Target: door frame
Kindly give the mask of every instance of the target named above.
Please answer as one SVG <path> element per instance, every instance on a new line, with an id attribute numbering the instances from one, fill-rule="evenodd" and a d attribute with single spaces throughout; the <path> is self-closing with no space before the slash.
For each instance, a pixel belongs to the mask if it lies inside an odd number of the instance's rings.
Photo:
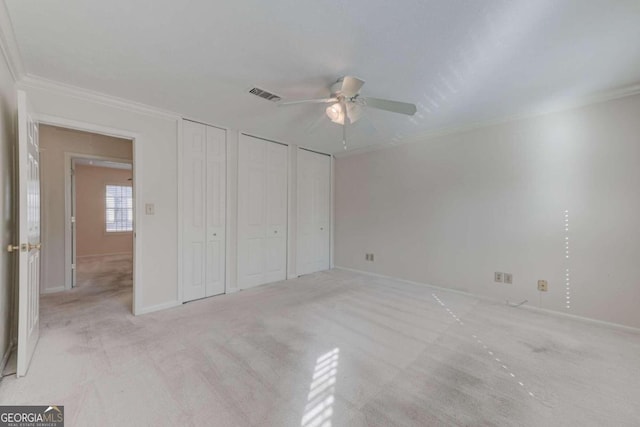
<path id="1" fill-rule="evenodd" d="M 79 159 L 85 159 L 118 163 L 131 165 L 133 170 L 133 160 L 121 158 L 70 152 L 64 152 L 64 166 L 65 170 L 64 183 L 65 217 L 65 278 L 64 289 L 67 290 L 74 288 L 74 278 L 73 264 L 77 264 L 76 247 L 77 232 L 73 233 L 72 221 L 71 220 L 72 214 L 75 210 L 76 198 L 75 191 L 75 185 L 72 185 L 72 171 L 74 168 L 74 160 Z M 134 219 L 135 217 L 135 211 L 136 193 L 134 189 L 133 195 L 134 209 Z M 135 235 L 135 219 L 132 233 Z M 132 178 L 132 180 L 132 187 L 136 184 Z"/>
<path id="2" fill-rule="evenodd" d="M 132 185 L 134 201 L 133 212 L 134 223 L 133 238 L 133 292 L 132 311 L 133 315 L 143 314 L 139 304 L 140 298 L 139 289 L 136 285 L 139 281 L 139 262 L 141 258 L 141 246 L 138 242 L 137 235 L 138 226 L 141 222 L 141 215 L 144 209 L 138 209 L 140 189 L 138 174 L 141 169 L 140 158 L 137 151 L 137 141 L 140 137 L 138 133 L 116 128 L 107 127 L 92 123 L 68 119 L 56 116 L 41 114 L 37 114 L 33 116 L 39 124 L 43 124 L 108 136 L 131 140 L 132 144 L 132 179 Z M 65 175 L 65 190 L 65 217 L 66 219 L 70 201 L 70 162 L 67 168 L 65 156 Z M 65 220 L 65 265 L 67 261 L 67 251 L 70 259 L 70 238 L 70 222 Z M 65 290 L 70 283 L 70 263 L 65 271 Z M 67 198 L 67 187 L 69 191 L 69 198 Z"/>

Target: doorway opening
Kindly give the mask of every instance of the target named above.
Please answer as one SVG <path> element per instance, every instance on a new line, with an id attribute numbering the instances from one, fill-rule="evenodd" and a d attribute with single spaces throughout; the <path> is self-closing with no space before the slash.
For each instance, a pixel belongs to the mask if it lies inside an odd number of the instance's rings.
<path id="1" fill-rule="evenodd" d="M 47 295 L 47 306 L 54 307 L 71 299 L 91 305 L 109 302 L 110 307 L 119 306 L 118 311 L 134 312 L 134 265 L 135 207 L 133 140 L 40 123 L 40 136 L 42 175 L 41 184 L 42 206 L 42 240 L 43 244 L 41 293 Z"/>
<path id="2" fill-rule="evenodd" d="M 132 164 L 109 160 L 102 157 L 72 157 L 71 162 L 71 279 L 71 288 L 78 288 L 85 294 L 98 293 L 103 296 L 110 295 L 116 296 L 130 306 L 132 298 L 133 264 L 133 187 Z"/>

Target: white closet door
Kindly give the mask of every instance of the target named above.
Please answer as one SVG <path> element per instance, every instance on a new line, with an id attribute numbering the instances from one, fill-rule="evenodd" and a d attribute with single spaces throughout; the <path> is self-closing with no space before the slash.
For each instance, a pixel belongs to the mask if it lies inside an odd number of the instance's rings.
<path id="1" fill-rule="evenodd" d="M 331 235 L 330 231 L 331 223 L 331 160 L 330 156 L 313 153 L 316 157 L 316 188 L 314 202 L 317 221 L 316 222 L 316 267 L 315 271 L 322 271 L 330 269 L 330 241 Z"/>
<path id="2" fill-rule="evenodd" d="M 315 231 L 314 218 L 313 193 L 314 171 L 313 153 L 302 149 L 298 149 L 297 156 L 297 230 L 296 271 L 297 275 L 307 274 L 314 271 L 314 229 Z"/>
<path id="3" fill-rule="evenodd" d="M 311 152 L 303 149 L 299 149 L 297 158 L 298 184 L 297 198 L 298 202 L 297 219 L 297 261 L 296 270 L 299 275 L 330 269 L 330 183 L 331 161 L 329 156 Z"/>
<path id="4" fill-rule="evenodd" d="M 239 144 L 239 174 L 238 178 L 239 194 L 238 219 L 238 279 L 240 288 L 248 288 L 262 284 L 286 279 L 286 240 L 287 171 L 287 146 L 251 137 L 241 134 Z"/>
<path id="5" fill-rule="evenodd" d="M 266 151 L 267 147 L 265 141 L 240 135 L 239 145 L 238 206 L 238 280 L 240 288 L 246 288 L 258 285 L 262 283 L 263 268 L 264 240 L 266 233 L 265 213 L 266 207 Z"/>
<path id="6" fill-rule="evenodd" d="M 207 164 L 206 171 L 206 216 L 207 226 L 206 243 L 206 297 L 225 293 L 225 242 L 226 204 L 226 131 L 214 127 L 206 126 L 206 135 Z"/>
<path id="7" fill-rule="evenodd" d="M 205 243 L 206 233 L 206 179 L 206 162 L 206 125 L 185 121 L 183 121 L 183 165 L 182 169 L 183 179 L 183 279 L 183 300 L 188 301 L 205 297 L 206 293 L 205 278 L 206 274 L 205 267 L 206 247 Z"/>
<path id="8" fill-rule="evenodd" d="M 225 293 L 225 249 L 226 175 L 226 131 L 190 121 L 183 121 L 183 154 L 182 158 L 183 192 L 183 268 L 183 302 Z"/>
<path id="9" fill-rule="evenodd" d="M 288 147 L 281 144 L 267 142 L 267 186 L 266 203 L 267 227 L 265 243 L 265 274 L 264 283 L 272 282 L 286 279 L 287 231 L 287 180 L 288 170 L 287 157 Z"/>

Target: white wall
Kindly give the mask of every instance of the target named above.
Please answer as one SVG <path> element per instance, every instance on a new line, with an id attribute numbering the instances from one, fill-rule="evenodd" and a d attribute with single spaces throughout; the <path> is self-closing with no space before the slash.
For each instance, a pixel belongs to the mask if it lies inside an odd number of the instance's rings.
<path id="1" fill-rule="evenodd" d="M 178 271 L 180 267 L 178 254 L 180 239 L 178 215 L 180 202 L 178 165 L 180 157 L 179 144 L 182 118 L 178 115 L 153 110 L 147 107 L 48 83 L 43 83 L 30 78 L 21 82 L 41 120 L 49 123 L 52 118 L 71 127 L 89 124 L 95 132 L 105 132 L 114 136 L 134 137 L 135 184 L 137 217 L 135 246 L 136 264 L 134 271 L 136 292 L 135 312 L 139 314 L 178 305 L 182 300 Z M 227 130 L 227 244 L 226 293 L 237 292 L 237 187 L 239 130 Z M 288 235 L 288 278 L 296 277 L 295 266 L 295 199 L 290 198 L 295 192 L 295 156 L 298 146 L 291 144 L 289 148 L 289 211 L 290 217 Z M 144 215 L 145 203 L 155 203 L 155 216 Z"/>
<path id="2" fill-rule="evenodd" d="M 42 217 L 42 271 L 41 292 L 61 291 L 65 289 L 65 153 L 71 153 L 103 156 L 128 160 L 132 160 L 132 144 L 129 140 L 45 125 L 40 125 L 40 146 Z"/>
<path id="3" fill-rule="evenodd" d="M 17 104 L 15 83 L 4 57 L 0 51 L 0 369 L 3 365 L 2 360 L 6 354 L 10 344 L 11 313 L 14 302 L 13 283 L 12 279 L 13 275 L 14 255 L 8 253 L 5 249 L 7 245 L 16 243 L 14 234 L 15 222 L 12 185 L 14 172 L 13 164 L 14 144 L 16 137 L 16 118 Z"/>
<path id="4" fill-rule="evenodd" d="M 498 300 L 523 301 L 544 308 L 640 328 L 640 176 L 640 94 L 573 110 L 435 138 L 421 142 L 336 159 L 336 265 L 464 291 Z M 514 274 L 513 285 L 492 282 L 495 270 Z M 536 284 L 538 279 L 549 280 L 549 293 L 538 293 Z M 570 270 L 570 308 L 566 307 L 566 269 Z M 364 261 L 366 252 L 375 253 L 375 262 Z M 569 231 L 565 230 L 565 211 L 568 211 Z M 566 258 L 566 241 L 569 245 L 569 258 Z"/>
<path id="5" fill-rule="evenodd" d="M 135 134 L 134 151 L 135 173 L 137 223 L 135 281 L 135 310 L 137 314 L 168 307 L 179 304 L 177 268 L 177 211 L 177 147 L 179 118 L 166 115 L 147 113 L 129 108 L 78 96 L 73 93 L 24 84 L 24 88 L 32 102 L 37 113 L 42 116 L 53 116 L 75 122 L 83 122 L 109 129 L 125 131 L 127 136 Z M 155 215 L 144 215 L 145 203 L 155 203 Z"/>

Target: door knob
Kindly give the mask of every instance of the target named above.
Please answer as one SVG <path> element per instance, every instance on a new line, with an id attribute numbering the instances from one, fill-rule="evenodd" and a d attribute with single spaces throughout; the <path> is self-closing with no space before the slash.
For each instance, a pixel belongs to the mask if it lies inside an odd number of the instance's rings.
<path id="1" fill-rule="evenodd" d="M 27 251 L 27 245 L 25 244 L 21 244 L 23 245 L 8 245 L 7 247 L 7 251 L 11 253 L 16 251 L 21 250 L 24 252 Z"/>

